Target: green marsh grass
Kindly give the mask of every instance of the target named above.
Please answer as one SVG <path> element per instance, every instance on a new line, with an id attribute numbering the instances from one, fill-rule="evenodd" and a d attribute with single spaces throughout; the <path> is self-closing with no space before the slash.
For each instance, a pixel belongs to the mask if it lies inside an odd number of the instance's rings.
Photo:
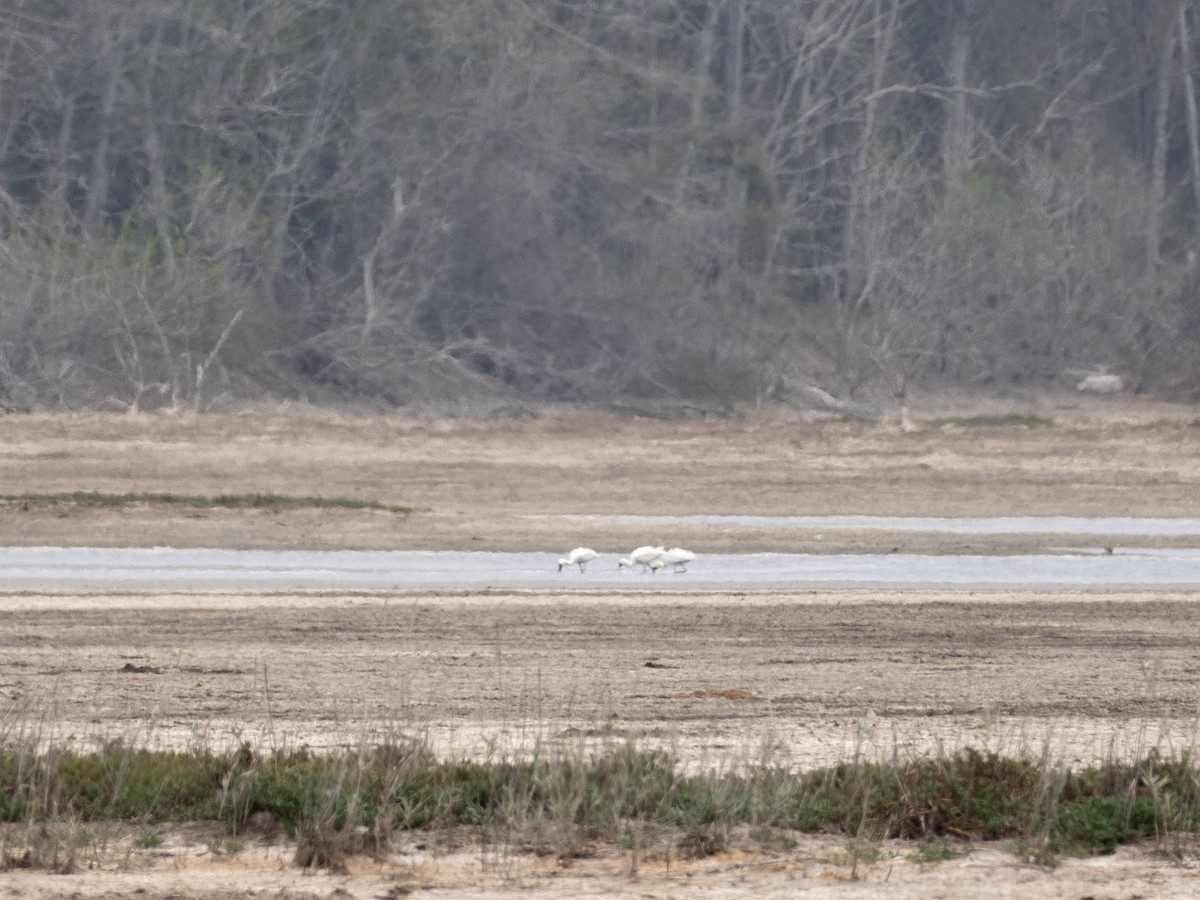
<path id="1" fill-rule="evenodd" d="M 1200 771 L 1187 752 L 1169 760 L 1152 753 L 1135 764 L 1110 764 L 1075 770 L 968 749 L 946 756 L 889 762 L 854 762 L 802 772 L 757 763 L 742 770 L 688 775 L 666 751 L 642 749 L 634 741 L 599 752 L 533 753 L 526 760 L 440 760 L 421 743 L 398 741 L 366 750 L 317 753 L 304 749 L 258 752 L 247 743 L 230 752 L 144 750 L 113 741 L 93 751 L 27 749 L 13 744 L 0 748 L 0 821 L 26 826 L 24 845 L 8 834 L 0 860 L 5 865 L 40 864 L 60 870 L 72 866 L 87 829 L 106 822 L 130 825 L 150 847 L 160 825 L 199 821 L 221 822 L 228 836 L 222 852 L 238 853 L 253 817 L 266 815 L 297 839 L 297 865 L 338 869 L 349 854 L 384 849 L 396 833 L 470 826 L 497 846 L 519 846 L 564 859 L 589 855 L 591 847 L 605 843 L 628 854 L 631 871 L 649 854 L 696 859 L 726 850 L 732 829 L 740 828 L 763 846 L 792 847 L 796 832 L 844 833 L 852 843 L 855 863 L 870 862 L 869 841 L 910 840 L 915 858 L 928 863 L 953 857 L 975 840 L 1006 840 L 1015 853 L 1048 865 L 1063 855 L 1105 854 L 1126 843 L 1200 831 Z"/>
<path id="2" fill-rule="evenodd" d="M 292 508 L 335 508 L 355 510 L 380 511 L 398 514 L 407 514 L 420 511 L 418 508 L 350 498 L 327 498 L 311 496 L 292 496 L 269 493 L 253 493 L 213 496 L 209 497 L 171 493 L 138 492 L 118 494 L 88 491 L 50 493 L 33 493 L 0 495 L 0 502 L 38 506 L 55 506 L 65 504 L 82 507 L 105 508 L 139 505 L 162 505 L 198 508 L 265 509 Z"/>
<path id="3" fill-rule="evenodd" d="M 941 418 L 930 420 L 929 424 L 934 427 L 948 425 L 963 427 L 1008 427 L 1041 428 L 1054 426 L 1053 420 L 1039 415 L 1026 413 L 1008 413 L 1006 414 L 985 414 L 969 416 L 960 416 Z"/>

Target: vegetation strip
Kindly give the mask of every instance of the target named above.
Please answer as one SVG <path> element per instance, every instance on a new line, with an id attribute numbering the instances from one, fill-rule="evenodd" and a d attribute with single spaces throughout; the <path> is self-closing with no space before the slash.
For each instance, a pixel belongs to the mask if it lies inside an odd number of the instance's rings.
<path id="1" fill-rule="evenodd" d="M 948 425 L 963 427 L 1016 427 L 1033 428 L 1054 427 L 1054 420 L 1033 414 L 1019 413 L 1008 413 L 1007 414 L 958 416 L 935 419 L 929 422 L 930 427 L 938 427 Z"/>
<path id="2" fill-rule="evenodd" d="M 334 508 L 381 511 L 402 514 L 417 512 L 418 508 L 384 503 L 376 501 L 345 498 L 327 498 L 307 496 L 289 496 L 270 493 L 254 493 L 206 497 L 171 493 L 148 493 L 138 492 L 118 494 L 85 491 L 0 495 L 0 502 L 47 505 L 67 503 L 95 507 L 110 507 L 143 504 L 178 505 L 197 508 L 266 508 L 289 507 Z"/>
<path id="3" fill-rule="evenodd" d="M 371 751 L 317 754 L 305 749 L 259 754 L 247 744 L 227 753 L 138 750 L 114 742 L 93 753 L 0 749 L 0 821 L 40 825 L 63 821 L 182 822 L 219 820 L 237 835 L 256 814 L 266 813 L 294 835 L 338 835 L 365 825 L 375 834 L 466 825 L 543 831 L 564 846 L 545 849 L 562 853 L 586 840 L 636 841 L 650 850 L 657 828 L 706 837 L 698 845 L 720 848 L 719 836 L 735 825 L 806 832 L 839 832 L 859 838 L 929 840 L 1008 839 L 1019 853 L 1049 863 L 1060 854 L 1082 855 L 1112 852 L 1119 843 L 1200 830 L 1200 772 L 1187 754 L 1169 761 L 1153 753 L 1138 764 L 1108 764 L 1079 771 L 967 749 L 952 756 L 890 763 L 848 763 L 798 774 L 766 763 L 740 772 L 685 775 L 670 755 L 628 744 L 599 755 L 577 753 L 551 758 L 535 753 L 525 761 L 440 761 L 421 743 L 384 745 Z"/>

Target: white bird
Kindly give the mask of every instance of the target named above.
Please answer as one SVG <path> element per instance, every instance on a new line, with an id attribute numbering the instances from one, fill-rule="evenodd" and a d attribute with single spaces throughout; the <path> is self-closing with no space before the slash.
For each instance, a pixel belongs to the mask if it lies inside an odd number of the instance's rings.
<path id="1" fill-rule="evenodd" d="M 666 551 L 661 558 L 665 564 L 673 567 L 674 571 L 678 573 L 687 571 L 687 564 L 696 559 L 696 554 L 683 548 L 675 547 Z"/>
<path id="2" fill-rule="evenodd" d="M 560 573 L 565 566 L 578 565 L 582 574 L 587 563 L 597 558 L 599 554 L 595 551 L 589 548 L 583 547 L 573 549 L 566 557 L 558 559 L 558 570 Z"/>
<path id="3" fill-rule="evenodd" d="M 649 561 L 647 567 L 650 573 L 653 574 L 659 569 L 666 567 L 667 563 L 664 556 L 661 555 Z"/>
<path id="4" fill-rule="evenodd" d="M 630 568 L 635 565 L 640 565 L 644 571 L 649 570 L 650 563 L 665 553 L 665 547 L 641 546 L 632 551 L 628 557 L 619 559 L 618 568 Z"/>

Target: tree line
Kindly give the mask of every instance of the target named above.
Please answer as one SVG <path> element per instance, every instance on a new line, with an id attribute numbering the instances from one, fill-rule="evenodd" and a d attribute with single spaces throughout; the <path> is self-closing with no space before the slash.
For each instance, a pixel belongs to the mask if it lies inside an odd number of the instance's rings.
<path id="1" fill-rule="evenodd" d="M 143 408 L 270 396 L 449 409 L 494 397 L 724 406 L 821 394 L 848 398 L 917 381 L 989 387 L 1112 366 L 1138 386 L 1185 396 L 1200 387 L 1200 314 L 1195 258 L 1200 240 L 1200 150 L 1196 89 L 1200 10 L 1189 0 L 383 0 L 6 0 L 0 3 L 0 402 L 10 406 Z"/>

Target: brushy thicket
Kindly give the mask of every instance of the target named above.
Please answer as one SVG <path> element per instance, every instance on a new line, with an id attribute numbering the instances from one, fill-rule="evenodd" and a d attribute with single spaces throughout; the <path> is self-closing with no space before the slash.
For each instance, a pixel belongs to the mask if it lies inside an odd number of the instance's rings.
<path id="1" fill-rule="evenodd" d="M 0 408 L 190 408 L 262 398 L 500 414 L 550 400 L 668 410 L 724 410 L 758 402 L 813 403 L 814 389 L 880 406 L 905 384 L 1077 383 L 1080 372 L 1111 365 L 1133 385 L 1186 396 L 1200 390 L 1200 318 L 1196 303 L 1200 159 L 1193 63 L 1200 53 L 1196 3 L 1040 1 L 916 3 L 899 0 L 456 0 L 195 0 L 56 2 L 0 7 Z"/>
<path id="2" fill-rule="evenodd" d="M 1126 842 L 1200 829 L 1200 772 L 1188 754 L 1167 761 L 1153 753 L 1136 765 L 1112 764 L 1075 771 L 968 749 L 947 757 L 880 763 L 848 763 L 798 774 L 765 764 L 740 772 L 684 774 L 668 754 L 625 745 L 599 755 L 489 762 L 439 761 L 420 744 L 390 744 L 365 752 L 315 754 L 305 749 L 259 754 L 246 745 L 228 753 L 151 751 L 126 748 L 117 742 L 93 752 L 0 750 L 0 820 L 19 823 L 123 821 L 143 824 L 217 819 L 236 835 L 256 813 L 268 812 L 292 834 L 335 834 L 363 825 L 377 833 L 471 825 L 522 831 L 553 828 L 559 842 L 576 845 L 580 839 L 619 841 L 632 832 L 649 833 L 657 827 L 704 834 L 738 825 L 805 832 L 823 830 L 864 838 L 1012 840 L 1020 847 L 1036 847 L 1039 859 L 1052 860 L 1055 855 L 1105 853 Z"/>

